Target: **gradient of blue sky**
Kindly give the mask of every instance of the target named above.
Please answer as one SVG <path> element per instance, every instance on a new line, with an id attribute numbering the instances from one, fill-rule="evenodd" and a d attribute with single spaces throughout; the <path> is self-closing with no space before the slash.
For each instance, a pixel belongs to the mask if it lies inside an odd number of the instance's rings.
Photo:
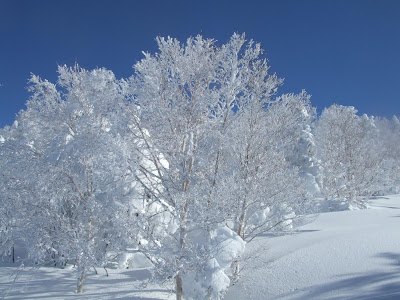
<path id="1" fill-rule="evenodd" d="M 312 95 L 312 103 L 320 110 L 334 103 L 356 106 L 360 113 L 390 117 L 394 114 L 400 115 L 400 1 L 341 0 L 331 1 L 326 0 L 312 1 L 289 0 L 239 1 L 234 0 L 194 1 L 132 1 L 74 0 L 62 1 L 0 0 L 0 85 L 0 127 L 11 124 L 29 96 L 25 87 L 31 72 L 55 83 L 57 65 L 78 63 L 85 68 L 105 67 L 112 70 L 118 78 L 132 75 L 132 65 L 142 57 L 142 51 L 154 52 L 156 48 L 155 37 L 169 35 L 182 40 L 199 33 L 206 37 L 214 38 L 220 43 L 225 43 L 234 32 L 245 32 L 247 37 L 261 43 L 271 66 L 271 71 L 286 79 L 280 92 L 300 92 L 302 88 Z"/>

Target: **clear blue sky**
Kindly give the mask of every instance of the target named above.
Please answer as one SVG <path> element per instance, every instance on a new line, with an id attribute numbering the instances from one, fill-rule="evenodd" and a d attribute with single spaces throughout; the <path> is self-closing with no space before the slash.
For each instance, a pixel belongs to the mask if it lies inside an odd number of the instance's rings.
<path id="1" fill-rule="evenodd" d="M 29 96 L 26 85 L 31 72 L 55 83 L 57 65 L 78 63 L 85 68 L 105 67 L 112 70 L 118 78 L 132 75 L 132 65 L 142 57 L 141 50 L 154 52 L 156 48 L 155 37 L 159 35 L 176 37 L 181 40 L 200 33 L 205 37 L 215 38 L 220 43 L 225 43 L 234 32 L 245 32 L 247 36 L 262 44 L 273 71 L 286 80 L 281 92 L 299 92 L 305 88 L 312 96 L 312 103 L 320 110 L 334 103 L 356 106 L 360 113 L 390 117 L 394 114 L 400 115 L 400 1 L 375 0 L 315 1 L 288 0 L 240 1 L 231 0 L 163 1 L 108 1 L 96 0 L 64 1 L 0 0 L 0 96 L 0 127 L 11 124 Z"/>

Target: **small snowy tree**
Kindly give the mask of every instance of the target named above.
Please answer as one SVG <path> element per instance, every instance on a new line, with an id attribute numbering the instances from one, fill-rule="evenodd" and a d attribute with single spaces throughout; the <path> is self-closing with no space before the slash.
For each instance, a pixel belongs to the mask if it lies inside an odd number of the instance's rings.
<path id="1" fill-rule="evenodd" d="M 377 139 L 375 142 L 379 144 L 379 149 L 383 159 L 381 167 L 382 171 L 381 172 L 382 185 L 380 191 L 384 193 L 398 193 L 400 190 L 400 123 L 397 117 L 393 116 L 391 120 L 384 118 L 376 118 L 375 123 L 378 130 Z"/>
<path id="2" fill-rule="evenodd" d="M 379 172 L 382 159 L 373 141 L 377 140 L 372 137 L 376 134 L 376 129 L 374 125 L 373 118 L 369 118 L 365 115 L 361 117 L 357 116 L 357 110 L 353 107 L 348 107 L 337 105 L 334 105 L 324 110 L 320 118 L 315 124 L 315 137 L 319 159 L 321 160 L 323 169 L 323 191 L 326 198 L 344 201 L 350 206 L 362 204 L 363 197 L 367 197 L 379 188 Z"/>
<path id="3" fill-rule="evenodd" d="M 259 234 L 267 231 L 281 229 L 291 225 L 296 212 L 300 212 L 299 208 L 304 208 L 308 196 L 302 181 L 299 176 L 299 167 L 292 164 L 286 158 L 289 152 L 288 148 L 299 139 L 304 121 L 297 116 L 297 108 L 308 102 L 308 96 L 304 92 L 298 95 L 285 95 L 272 102 L 269 97 L 260 97 L 247 104 L 242 110 L 231 127 L 231 146 L 232 156 L 229 161 L 233 164 L 235 183 L 232 187 L 235 206 L 234 229 L 244 240 L 250 240 Z"/>
<path id="4" fill-rule="evenodd" d="M 304 90 L 298 95 L 283 95 L 278 103 L 280 104 L 274 114 L 277 116 L 282 115 L 276 120 L 285 120 L 280 126 L 286 133 L 284 134 L 281 129 L 276 140 L 281 141 L 281 145 L 285 150 L 285 155 L 290 165 L 294 166 L 299 168 L 300 174 L 305 181 L 309 192 L 314 195 L 319 194 L 320 178 L 320 166 L 316 154 L 316 148 L 313 134 L 311 128 L 312 123 L 316 116 L 316 112 L 310 102 L 310 97 Z"/>

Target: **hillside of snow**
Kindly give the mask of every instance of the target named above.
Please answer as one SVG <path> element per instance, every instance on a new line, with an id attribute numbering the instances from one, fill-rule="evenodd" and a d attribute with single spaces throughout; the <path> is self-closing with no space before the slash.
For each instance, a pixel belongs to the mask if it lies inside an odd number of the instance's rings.
<path id="1" fill-rule="evenodd" d="M 239 299 L 400 299 L 400 196 L 389 196 L 373 198 L 370 209 L 325 213 L 318 215 L 314 221 L 300 228 L 293 235 L 270 238 L 261 236 L 253 245 L 249 244 L 248 249 L 253 248 L 256 254 L 259 249 L 264 249 L 261 255 L 255 260 L 251 262 L 243 272 L 241 282 L 230 289 L 226 298 L 230 300 Z"/>
<path id="2" fill-rule="evenodd" d="M 373 197 L 369 209 L 324 213 L 310 216 L 293 234 L 282 236 L 263 235 L 249 243 L 246 249 L 247 254 L 250 258 L 244 263 L 239 282 L 230 288 L 225 298 L 229 300 L 248 299 L 258 300 L 271 299 L 400 299 L 400 195 Z M 93 269 L 89 270 L 84 294 L 75 294 L 76 282 L 74 268 L 62 269 L 50 267 L 35 269 L 27 267 L 23 269 L 12 263 L 3 261 L 0 266 L 0 296 L 4 299 L 159 299 L 174 299 L 175 295 L 171 291 L 172 285 L 159 286 L 151 281 L 151 272 L 146 269 L 129 269 L 123 270 L 108 268 L 108 278 L 104 269 L 98 268 L 98 276 Z"/>

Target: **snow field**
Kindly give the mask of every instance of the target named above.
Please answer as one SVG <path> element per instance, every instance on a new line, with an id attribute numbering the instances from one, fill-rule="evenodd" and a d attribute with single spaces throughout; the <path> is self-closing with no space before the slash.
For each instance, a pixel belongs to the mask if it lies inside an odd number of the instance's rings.
<path id="1" fill-rule="evenodd" d="M 260 237 L 255 243 L 248 245 L 249 251 L 262 247 L 268 249 L 265 253 L 249 264 L 242 274 L 242 280 L 228 291 L 226 298 L 230 300 L 237 299 L 400 299 L 400 196 L 389 196 L 372 199 L 371 209 L 325 213 L 318 215 L 315 221 L 301 227 L 292 235 L 269 238 Z"/>

